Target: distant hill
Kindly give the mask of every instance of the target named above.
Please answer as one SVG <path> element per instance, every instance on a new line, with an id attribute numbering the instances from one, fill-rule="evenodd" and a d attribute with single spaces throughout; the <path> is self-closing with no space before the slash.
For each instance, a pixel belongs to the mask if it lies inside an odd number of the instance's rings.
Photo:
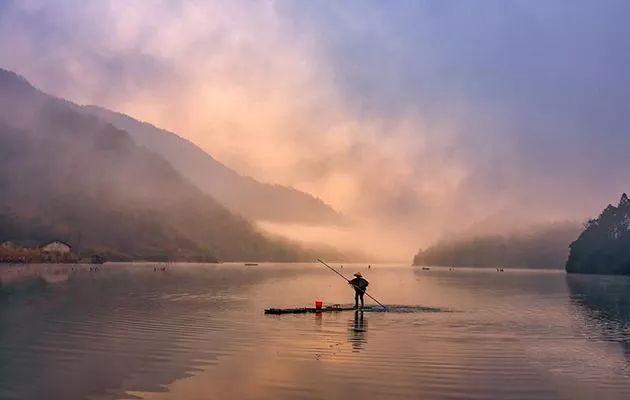
<path id="1" fill-rule="evenodd" d="M 137 144 L 163 157 L 173 165 L 178 172 L 230 209 L 250 219 L 283 222 L 291 222 L 315 224 L 330 224 L 342 222 L 341 216 L 327 204 L 311 195 L 287 186 L 266 184 L 257 181 L 250 177 L 243 176 L 219 162 L 199 147 L 174 133 L 158 128 L 148 123 L 139 121 L 127 115 L 115 112 L 96 106 L 85 106 L 83 109 L 128 132 Z"/>
<path id="2" fill-rule="evenodd" d="M 567 272 L 574 273 L 607 274 L 630 274 L 630 201 L 624 192 L 617 207 L 609 204 L 596 219 L 589 220 L 584 230 L 570 246 L 570 252 L 566 267 Z"/>
<path id="3" fill-rule="evenodd" d="M 556 223 L 506 235 L 486 235 L 438 242 L 424 250 L 420 250 L 414 258 L 413 265 L 431 265 L 473 267 L 557 268 L 562 268 L 567 258 L 568 246 L 580 231 L 580 225 L 576 223 Z"/>
<path id="4" fill-rule="evenodd" d="M 52 239 L 64 240 L 74 245 L 75 249 L 102 253 L 116 259 L 239 260 L 280 260 L 287 261 L 312 259 L 312 255 L 288 242 L 268 238 L 259 232 L 246 220 L 232 213 L 183 177 L 163 157 L 136 144 L 128 133 L 86 112 L 81 112 L 76 105 L 43 93 L 33 87 L 25 80 L 12 72 L 0 70 L 0 206 L 0 241 L 9 239 L 42 241 Z"/>

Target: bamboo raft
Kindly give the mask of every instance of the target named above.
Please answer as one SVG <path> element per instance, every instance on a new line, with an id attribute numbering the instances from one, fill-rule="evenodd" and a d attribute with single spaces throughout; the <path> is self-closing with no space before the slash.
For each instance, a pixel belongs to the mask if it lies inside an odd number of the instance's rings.
<path id="1" fill-rule="evenodd" d="M 320 308 L 311 307 L 293 308 L 269 308 L 264 310 L 264 314 L 271 314 L 275 315 L 286 314 L 294 314 L 317 313 L 333 312 L 352 311 L 370 311 L 379 307 L 375 306 L 365 306 L 358 309 L 352 306 L 343 306 L 338 304 L 334 304 L 336 305 L 327 306 Z"/>

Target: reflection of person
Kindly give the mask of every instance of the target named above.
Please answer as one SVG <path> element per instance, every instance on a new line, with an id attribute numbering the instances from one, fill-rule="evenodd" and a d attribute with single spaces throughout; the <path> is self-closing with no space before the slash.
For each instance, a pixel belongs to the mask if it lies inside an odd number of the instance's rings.
<path id="1" fill-rule="evenodd" d="M 350 334 L 349 341 L 351 342 L 352 346 L 355 351 L 362 349 L 363 345 L 366 341 L 367 322 L 364 318 L 364 311 L 356 310 L 354 314 L 354 318 L 350 323 L 349 330 Z"/>
<path id="2" fill-rule="evenodd" d="M 364 295 L 369 283 L 367 280 L 362 277 L 361 273 L 354 273 L 355 278 L 349 281 L 349 284 L 352 285 L 355 290 L 355 308 L 359 308 L 359 300 L 360 298 L 361 307 L 365 306 L 364 305 Z"/>

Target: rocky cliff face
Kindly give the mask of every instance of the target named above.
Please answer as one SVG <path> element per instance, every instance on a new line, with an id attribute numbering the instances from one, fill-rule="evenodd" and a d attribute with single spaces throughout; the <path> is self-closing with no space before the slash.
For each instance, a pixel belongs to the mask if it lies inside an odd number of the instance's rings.
<path id="1" fill-rule="evenodd" d="M 588 221 L 583 232 L 576 241 L 571 244 L 569 258 L 566 264 L 566 271 L 572 273 L 613 274 L 630 274 L 630 200 L 624 192 L 617 206 L 609 205 L 605 208 L 598 218 Z"/>

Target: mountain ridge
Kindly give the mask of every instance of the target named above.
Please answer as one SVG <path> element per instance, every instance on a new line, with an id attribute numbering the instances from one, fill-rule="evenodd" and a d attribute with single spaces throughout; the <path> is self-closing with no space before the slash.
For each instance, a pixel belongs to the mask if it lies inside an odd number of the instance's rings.
<path id="1" fill-rule="evenodd" d="M 13 72 L 0 69 L 0 230 L 1 240 L 37 238 L 41 240 L 58 239 L 70 242 L 80 251 L 106 254 L 112 259 L 183 260 L 209 261 L 224 260 L 287 261 L 310 260 L 314 256 L 296 244 L 264 235 L 248 221 L 232 212 L 184 178 L 162 157 L 136 144 L 128 133 L 89 113 L 81 112 L 74 103 L 44 93 Z"/>
<path id="2" fill-rule="evenodd" d="M 98 106 L 86 105 L 81 108 L 128 132 L 136 143 L 165 158 L 185 177 L 233 211 L 254 220 L 285 222 L 295 222 L 311 224 L 341 224 L 344 218 L 331 207 L 315 196 L 288 186 L 260 182 L 251 177 L 242 175 L 218 161 L 210 154 L 189 140 L 179 135 L 128 115 Z"/>
<path id="3" fill-rule="evenodd" d="M 581 225 L 571 222 L 547 224 L 508 234 L 488 234 L 438 241 L 424 250 L 420 250 L 414 257 L 413 265 L 432 265 L 470 267 L 493 267 L 542 268 L 562 268 L 567 259 L 570 243 L 578 233 Z"/>

